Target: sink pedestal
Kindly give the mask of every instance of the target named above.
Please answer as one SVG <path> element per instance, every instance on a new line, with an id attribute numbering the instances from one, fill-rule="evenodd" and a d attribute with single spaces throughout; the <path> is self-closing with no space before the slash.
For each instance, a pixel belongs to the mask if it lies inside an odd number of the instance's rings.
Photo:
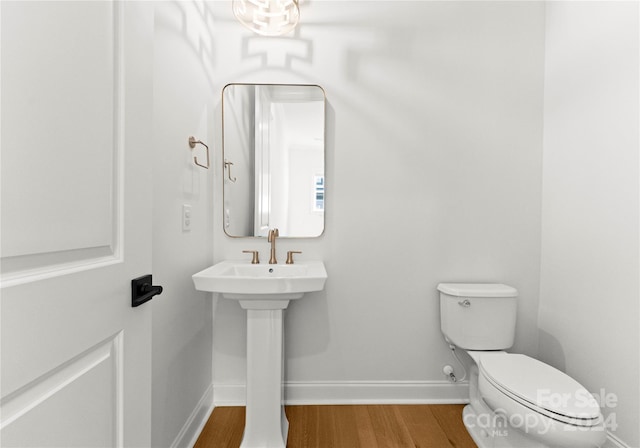
<path id="1" fill-rule="evenodd" d="M 289 426 L 283 407 L 283 377 L 284 367 L 283 326 L 284 312 L 290 301 L 302 298 L 305 293 L 323 290 L 327 275 L 324 265 L 321 261 L 311 261 L 280 265 L 256 265 L 243 261 L 222 261 L 192 276 L 196 290 L 219 293 L 226 299 L 236 300 L 247 313 L 247 362 L 246 417 L 245 426 L 241 448 L 285 448 Z"/>
<path id="2" fill-rule="evenodd" d="M 253 301 L 241 301 L 241 306 L 247 310 L 247 374 L 246 397 L 246 419 L 241 448 L 285 448 L 289 425 L 285 413 L 283 401 L 284 345 L 284 310 L 288 304 L 289 300 Z M 256 305 L 261 308 L 266 305 L 272 307 L 282 307 L 277 309 L 255 309 Z"/>

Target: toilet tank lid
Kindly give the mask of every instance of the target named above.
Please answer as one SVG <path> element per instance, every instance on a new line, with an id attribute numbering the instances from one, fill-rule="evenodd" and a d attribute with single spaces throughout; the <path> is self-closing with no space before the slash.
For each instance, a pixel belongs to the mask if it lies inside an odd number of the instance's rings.
<path id="1" fill-rule="evenodd" d="M 488 283 L 484 284 L 478 283 L 441 283 L 436 287 L 440 292 L 457 297 L 517 297 L 518 292 L 515 288 L 502 284 L 492 284 Z"/>

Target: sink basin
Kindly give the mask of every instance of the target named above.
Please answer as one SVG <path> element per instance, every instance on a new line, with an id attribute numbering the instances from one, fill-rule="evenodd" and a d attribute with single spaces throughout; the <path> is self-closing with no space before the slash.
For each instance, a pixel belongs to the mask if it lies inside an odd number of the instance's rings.
<path id="1" fill-rule="evenodd" d="M 229 299 L 246 300 L 283 299 L 289 300 L 301 298 L 307 292 L 323 290 L 327 275 L 324 265 L 321 261 L 300 261 L 293 265 L 279 264 L 275 265 L 263 264 L 252 265 L 247 261 L 223 261 L 191 276 L 197 290 L 221 293 L 223 297 Z"/>

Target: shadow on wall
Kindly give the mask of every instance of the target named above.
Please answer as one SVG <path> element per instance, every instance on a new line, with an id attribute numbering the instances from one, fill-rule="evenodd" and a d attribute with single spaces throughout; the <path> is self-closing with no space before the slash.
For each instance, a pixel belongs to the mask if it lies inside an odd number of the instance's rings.
<path id="1" fill-rule="evenodd" d="M 391 167 L 399 171 L 407 168 L 416 170 L 426 155 L 434 165 L 451 151 L 461 152 L 460 158 L 476 157 L 478 145 L 495 140 L 496 134 L 505 139 L 527 124 L 516 111 L 523 110 L 523 93 L 532 88 L 524 82 L 516 87 L 504 88 L 513 79 L 530 80 L 533 66 L 513 64 L 513 55 L 529 45 L 527 32 L 514 33 L 512 24 L 499 20 L 500 12 L 507 8 L 524 17 L 531 10 L 525 5 L 475 5 L 464 2 L 399 2 L 389 1 L 367 2 L 358 1 L 332 2 L 307 1 L 301 4 L 303 18 L 294 32 L 282 37 L 264 37 L 253 34 L 236 21 L 227 2 L 214 2 L 211 24 L 217 49 L 210 52 L 225 61 L 225 79 L 249 80 L 272 79 L 280 71 L 284 78 L 322 85 L 326 89 L 329 101 L 339 106 L 344 114 L 359 117 L 353 132 L 361 134 L 360 145 L 372 144 L 372 135 L 361 135 L 364 129 L 382 129 L 373 141 L 389 147 L 402 162 Z M 358 173 L 364 182 L 371 175 L 363 170 Z M 513 41 L 505 43 L 504 35 L 514 35 Z M 434 148 L 433 141 L 442 142 Z M 505 134 L 504 129 L 516 130 Z"/>
<path id="2" fill-rule="evenodd" d="M 504 45 L 505 29 L 513 25 L 497 21 L 488 6 L 440 2 L 328 2 L 302 1 L 303 19 L 294 32 L 282 37 L 262 37 L 247 31 L 233 16 L 229 1 L 189 2 L 174 1 L 165 13 L 156 18 L 156 22 L 180 35 L 200 62 L 212 89 L 216 84 L 217 68 L 231 64 L 226 78 L 239 80 L 274 71 L 328 87 L 331 100 L 346 104 L 371 128 L 385 127 L 393 137 L 394 150 L 408 158 L 415 157 L 416 129 L 423 129 L 423 133 L 445 135 L 451 140 L 462 140 L 463 145 L 473 149 L 473 141 L 466 141 L 469 135 L 489 135 L 514 119 L 509 106 L 517 107 L 522 98 L 515 92 L 511 95 L 503 89 L 504 79 L 530 72 L 530 67 L 513 64 L 509 52 L 519 47 L 517 32 L 514 42 Z M 486 113 L 486 105 L 501 103 L 505 112 L 499 119 Z M 504 58 L 485 57 L 485 50 L 505 46 Z M 337 79 L 341 82 L 327 86 L 327 79 Z M 509 8 L 526 10 L 519 4 Z"/>
<path id="3" fill-rule="evenodd" d="M 210 87 L 214 87 L 214 69 L 216 65 L 216 47 L 213 34 L 216 24 L 219 20 L 215 15 L 210 2 L 200 2 L 174 1 L 165 7 L 156 9 L 155 26 L 169 30 L 180 37 L 179 41 L 187 44 L 196 60 L 200 61 L 202 73 L 205 73 Z M 188 67 L 175 67 L 176 70 L 188 70 Z"/>
<path id="4" fill-rule="evenodd" d="M 301 5 L 304 16 L 294 32 L 281 37 L 263 37 L 242 29 L 228 8 L 217 13 L 218 23 L 234 22 L 236 28 L 230 36 L 242 34 L 238 40 L 232 37 L 223 44 L 235 46 L 241 57 L 228 79 L 245 79 L 268 72 L 281 72 L 289 78 L 293 76 L 308 82 L 330 87 L 329 100 L 340 100 L 356 110 L 366 123 L 389 125 L 388 110 L 406 111 L 408 98 L 417 110 L 415 116 L 420 117 L 419 92 L 401 86 L 412 85 L 423 81 L 420 73 L 416 73 L 409 49 L 419 46 L 421 36 L 407 32 L 406 16 L 403 12 L 390 13 L 399 9 L 392 1 L 373 4 L 358 2 L 341 2 L 339 5 L 305 0 Z M 400 137 L 411 132 L 414 124 L 400 118 L 394 124 L 400 126 L 396 133 Z M 363 10 L 373 7 L 389 11 L 388 20 L 380 24 L 380 13 L 363 14 Z M 351 102 L 364 90 L 369 103 L 365 105 Z M 336 74 L 341 81 L 339 85 L 327 86 L 326 79 L 336 79 Z M 385 65 L 387 73 L 379 71 L 381 63 Z M 398 95 L 399 87 L 405 91 Z M 389 76 L 390 72 L 399 76 Z"/>
<path id="5" fill-rule="evenodd" d="M 566 365 L 565 354 L 561 344 L 554 336 L 543 330 L 539 330 L 539 356 L 540 360 L 566 373 Z"/>

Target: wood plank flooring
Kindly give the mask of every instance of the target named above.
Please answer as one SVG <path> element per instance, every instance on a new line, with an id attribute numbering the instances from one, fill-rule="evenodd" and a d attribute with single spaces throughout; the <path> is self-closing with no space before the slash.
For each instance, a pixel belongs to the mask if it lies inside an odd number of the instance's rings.
<path id="1" fill-rule="evenodd" d="M 286 414 L 290 423 L 287 448 L 477 448 L 462 424 L 462 405 L 327 405 L 325 406 L 286 406 Z M 244 425 L 245 407 L 217 407 L 213 412 L 196 443 L 194 448 L 238 448 L 241 442 Z"/>

